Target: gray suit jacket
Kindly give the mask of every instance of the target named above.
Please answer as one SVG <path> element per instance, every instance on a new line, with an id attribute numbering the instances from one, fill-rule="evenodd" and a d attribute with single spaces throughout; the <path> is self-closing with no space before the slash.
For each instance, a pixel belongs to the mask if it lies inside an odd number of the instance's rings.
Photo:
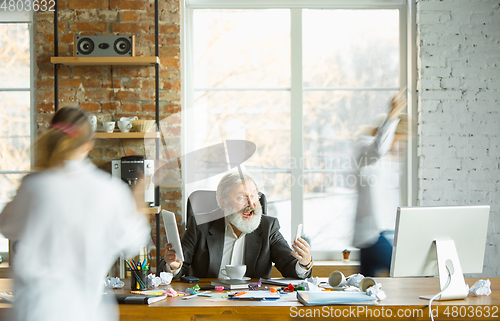
<path id="1" fill-rule="evenodd" d="M 280 228 L 277 218 L 266 215 L 262 215 L 261 223 L 255 231 L 246 235 L 245 246 L 245 265 L 247 265 L 246 276 L 253 278 L 270 278 L 272 267 L 272 261 L 284 277 L 298 278 L 295 268 L 297 261 L 291 254 L 291 250 L 279 230 Z M 188 221 L 188 226 L 182 238 L 182 245 L 184 257 L 183 267 L 179 273 L 173 277 L 177 278 L 185 274 L 203 278 L 218 278 L 223 252 L 225 232 L 225 224 L 224 217 L 204 224 L 196 225 L 196 220 L 192 216 Z M 165 261 L 161 259 L 159 271 L 165 271 Z M 305 277 L 310 277 L 311 271 Z"/>

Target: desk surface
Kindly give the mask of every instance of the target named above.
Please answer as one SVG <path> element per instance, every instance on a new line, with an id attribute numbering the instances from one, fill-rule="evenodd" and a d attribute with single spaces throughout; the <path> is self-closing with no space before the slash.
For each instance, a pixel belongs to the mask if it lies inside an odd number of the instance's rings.
<path id="1" fill-rule="evenodd" d="M 418 295 L 435 294 L 439 291 L 438 278 L 376 278 L 377 282 L 382 284 L 382 288 L 388 296 L 385 300 L 379 301 L 376 305 L 364 306 L 326 306 L 306 307 L 297 302 L 260 302 L 246 301 L 240 302 L 229 300 L 213 302 L 201 297 L 184 300 L 177 298 L 169 298 L 150 305 L 120 305 L 120 321 L 161 320 L 272 320 L 294 320 L 301 316 L 310 319 L 336 319 L 371 320 L 375 319 L 390 320 L 430 320 L 427 305 L 428 301 L 419 299 Z M 464 300 L 433 302 L 433 309 L 436 320 L 485 320 L 500 319 L 500 278 L 493 278 L 491 288 L 492 292 L 491 296 L 469 297 Z M 12 286 L 12 281 L 8 279 L 0 279 L 0 291 L 8 291 Z M 172 285 L 174 289 L 181 290 L 193 285 L 174 281 Z M 6 303 L 0 303 L 0 318 L 11 307 Z M 471 286 L 479 279 L 469 278 L 465 281 Z M 209 284 L 208 280 L 201 279 L 200 285 Z M 124 294 L 127 290 L 119 290 Z"/>

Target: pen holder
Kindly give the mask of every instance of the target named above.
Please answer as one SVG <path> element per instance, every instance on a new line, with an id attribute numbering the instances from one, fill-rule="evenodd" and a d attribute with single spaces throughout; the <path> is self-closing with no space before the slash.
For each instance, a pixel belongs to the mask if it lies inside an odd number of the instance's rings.
<path id="1" fill-rule="evenodd" d="M 148 288 L 148 279 L 147 275 L 149 270 L 147 269 L 143 269 L 141 270 L 131 270 L 131 290 L 147 290 Z"/>

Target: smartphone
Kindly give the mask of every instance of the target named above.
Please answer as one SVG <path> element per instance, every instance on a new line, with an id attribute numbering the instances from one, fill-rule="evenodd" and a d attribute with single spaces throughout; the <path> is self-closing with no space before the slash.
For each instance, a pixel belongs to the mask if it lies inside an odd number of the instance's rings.
<path id="1" fill-rule="evenodd" d="M 294 242 L 297 238 L 302 237 L 302 229 L 303 225 L 302 223 L 297 226 L 295 237 L 294 240 Z"/>
<path id="2" fill-rule="evenodd" d="M 295 237 L 293 240 L 292 245 L 294 241 L 298 238 L 302 236 L 302 230 L 303 224 L 299 224 L 297 227 Z M 295 249 L 294 252 L 296 252 Z"/>
<path id="3" fill-rule="evenodd" d="M 184 276 L 180 278 L 180 281 L 186 283 L 192 283 L 199 282 L 199 278 L 191 276 Z"/>

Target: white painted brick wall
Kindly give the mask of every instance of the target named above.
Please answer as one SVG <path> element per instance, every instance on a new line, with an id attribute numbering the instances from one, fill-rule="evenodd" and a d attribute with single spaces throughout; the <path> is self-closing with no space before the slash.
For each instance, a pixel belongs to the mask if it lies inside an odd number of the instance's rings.
<path id="1" fill-rule="evenodd" d="M 500 0 L 417 0 L 418 67 L 419 77 L 418 89 L 419 137 L 419 202 L 421 206 L 440 205 L 464 205 L 483 204 L 491 206 L 489 230 L 483 277 L 500 277 L 500 8 Z"/>

